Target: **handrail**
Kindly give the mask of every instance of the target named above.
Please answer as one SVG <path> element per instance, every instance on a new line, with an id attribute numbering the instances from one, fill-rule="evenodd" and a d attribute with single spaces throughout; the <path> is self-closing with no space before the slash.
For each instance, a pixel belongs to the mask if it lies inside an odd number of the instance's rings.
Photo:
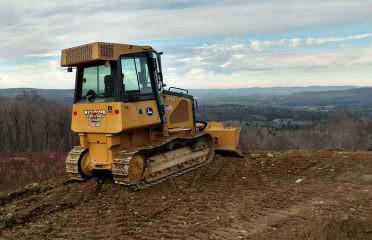
<path id="1" fill-rule="evenodd" d="M 180 91 L 185 91 L 188 96 L 188 92 L 190 92 L 186 89 L 175 87 L 169 87 L 169 89 L 167 90 L 171 91 L 171 89 L 182 90 Z"/>

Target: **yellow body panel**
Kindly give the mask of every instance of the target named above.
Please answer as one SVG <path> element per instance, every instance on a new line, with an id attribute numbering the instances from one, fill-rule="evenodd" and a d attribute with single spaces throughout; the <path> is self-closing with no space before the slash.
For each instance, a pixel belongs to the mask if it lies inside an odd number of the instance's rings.
<path id="1" fill-rule="evenodd" d="M 161 123 L 159 112 L 155 100 L 149 100 L 147 101 L 142 101 L 126 103 L 123 103 L 124 109 L 124 113 L 123 120 L 124 130 L 147 127 L 157 125 Z M 147 109 L 151 109 L 152 113 L 150 116 Z"/>
<path id="2" fill-rule="evenodd" d="M 71 127 L 74 132 L 83 133 L 118 133 L 125 130 L 152 126 L 160 124 L 160 119 L 159 114 L 155 100 L 149 100 L 147 101 L 143 101 L 126 103 L 122 102 L 88 103 L 77 103 L 73 105 L 72 118 L 72 125 Z M 152 113 L 151 115 L 148 114 L 146 109 L 151 109 Z"/>
<path id="3" fill-rule="evenodd" d="M 160 124 L 160 119 L 159 114 L 155 100 L 146 100 L 148 101 L 130 102 L 82 103 L 74 104 L 72 114 L 72 130 L 79 133 L 80 141 L 81 146 L 88 149 L 87 161 L 89 161 L 93 169 L 100 170 L 111 170 L 113 157 L 119 151 L 124 148 L 128 148 L 149 143 L 151 140 L 151 127 L 156 126 Z M 149 114 L 147 109 L 151 109 L 151 114 Z"/>
<path id="4" fill-rule="evenodd" d="M 192 100 L 188 98 L 169 94 L 164 94 L 165 112 L 166 112 L 167 122 L 167 126 L 169 129 L 180 128 L 193 128 L 194 125 Z"/>
<path id="5" fill-rule="evenodd" d="M 92 104 L 86 103 L 77 103 L 73 105 L 72 114 L 72 123 L 71 127 L 72 131 L 80 133 L 117 133 L 123 130 L 124 127 L 123 122 L 120 116 L 120 113 L 122 113 L 124 108 L 123 103 L 115 102 L 109 103 L 96 103 Z M 119 111 L 119 115 L 114 112 Z M 111 110 L 109 110 L 109 106 L 111 106 Z"/>
<path id="6" fill-rule="evenodd" d="M 88 150 L 87 159 L 92 165 L 92 169 L 101 170 L 111 170 L 112 166 L 112 162 L 114 157 L 117 152 L 125 148 L 129 149 L 138 146 L 145 145 L 150 143 L 156 132 L 148 128 L 143 128 L 130 131 L 123 132 L 116 134 L 92 133 L 80 133 L 80 145 Z"/>

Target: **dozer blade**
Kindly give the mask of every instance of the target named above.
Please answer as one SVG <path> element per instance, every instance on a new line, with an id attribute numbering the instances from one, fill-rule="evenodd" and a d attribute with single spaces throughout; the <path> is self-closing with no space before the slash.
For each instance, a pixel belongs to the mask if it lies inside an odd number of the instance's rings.
<path id="1" fill-rule="evenodd" d="M 229 127 L 225 127 L 223 123 L 219 122 L 208 122 L 207 125 L 203 131 L 209 134 L 213 137 L 215 145 L 215 151 L 220 154 L 224 156 L 241 157 L 245 156 L 241 153 L 239 138 L 240 140 L 240 134 L 241 128 Z"/>

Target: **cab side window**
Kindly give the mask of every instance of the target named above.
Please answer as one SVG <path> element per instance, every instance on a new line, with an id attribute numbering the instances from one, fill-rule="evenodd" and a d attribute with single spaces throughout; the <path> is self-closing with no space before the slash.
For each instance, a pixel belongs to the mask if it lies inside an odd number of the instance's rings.
<path id="1" fill-rule="evenodd" d="M 125 91 L 125 95 L 134 95 L 139 94 L 150 95 L 153 93 L 151 83 L 149 70 L 146 55 L 139 55 L 137 56 L 125 56 L 121 58 L 122 74 L 124 87 Z"/>

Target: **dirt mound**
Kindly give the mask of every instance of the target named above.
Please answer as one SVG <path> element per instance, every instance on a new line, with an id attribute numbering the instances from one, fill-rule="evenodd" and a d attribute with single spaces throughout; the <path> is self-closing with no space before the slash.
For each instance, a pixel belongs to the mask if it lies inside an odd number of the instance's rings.
<path id="1" fill-rule="evenodd" d="M 299 239 L 335 239 L 333 240 L 342 239 L 371 239 L 372 225 L 371 219 L 367 220 L 367 217 L 363 216 L 351 216 L 347 213 L 339 213 L 331 217 L 319 218 L 319 217 L 314 220 L 313 224 L 304 228 L 299 234 Z"/>
<path id="2" fill-rule="evenodd" d="M 64 178 L 55 178 L 41 184 L 33 184 L 7 195 L 0 196 L 0 238 L 11 239 L 372 239 L 372 188 L 370 178 L 372 174 L 372 153 L 364 152 L 353 153 L 334 150 L 324 151 L 291 151 L 283 153 L 256 153 L 241 159 L 217 156 L 212 163 L 195 171 L 138 192 L 127 191 L 121 186 L 114 184 L 112 179 L 93 179 L 83 182 L 70 181 Z"/>

